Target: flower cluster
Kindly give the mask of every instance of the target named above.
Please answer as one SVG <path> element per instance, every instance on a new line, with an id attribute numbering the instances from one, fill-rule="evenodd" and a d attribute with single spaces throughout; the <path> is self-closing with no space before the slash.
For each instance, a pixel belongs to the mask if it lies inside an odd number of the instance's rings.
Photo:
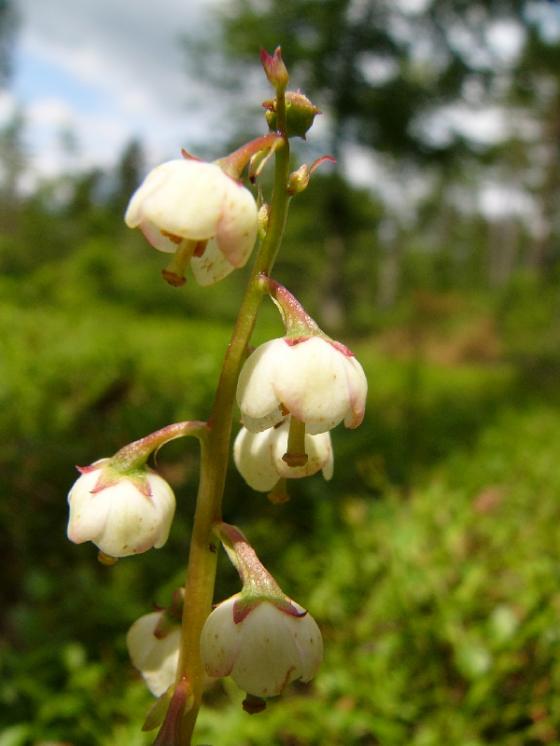
<path id="1" fill-rule="evenodd" d="M 327 337 L 286 289 L 267 278 L 262 279 L 281 312 L 286 328 L 286 336 L 268 341 L 257 348 L 249 357 L 242 368 L 237 385 L 237 398 L 243 426 L 235 441 L 234 456 L 237 468 L 250 486 L 261 491 L 272 490 L 279 479 L 306 477 L 321 471 L 326 479 L 330 479 L 333 471 L 333 455 L 329 431 L 341 422 L 350 429 L 361 424 L 364 416 L 367 391 L 367 381 L 361 365 L 346 346 Z"/>
<path id="2" fill-rule="evenodd" d="M 280 242 L 290 199 L 307 187 L 314 169 L 330 157 L 324 157 L 289 174 L 289 137 L 304 137 L 319 111 L 301 92 L 287 91 L 288 75 L 279 47 L 272 56 L 263 51 L 260 59 L 277 97 L 264 103 L 271 132 L 246 144 L 230 155 L 208 164 L 186 153 L 151 170 L 130 200 L 124 220 L 132 228 L 139 228 L 154 248 L 171 256 L 163 275 L 171 285 L 182 286 L 189 270 L 202 287 L 216 283 L 247 263 L 259 235 L 263 237 L 233 339 L 226 356 L 209 422 L 184 421 L 167 426 L 84 468 L 69 493 L 68 538 L 75 543 L 94 542 L 105 564 L 166 544 L 176 507 L 172 487 L 146 463 L 164 444 L 178 437 L 195 436 L 200 440 L 203 456 L 186 585 L 170 607 L 141 616 L 127 632 L 129 655 L 157 701 L 144 727 L 162 727 L 155 744 L 185 744 L 192 729 L 206 680 L 230 676 L 248 695 L 246 710 L 254 712 L 265 705 L 261 699 L 279 696 L 293 680 L 310 681 L 318 670 L 324 652 L 320 629 L 308 611 L 285 595 L 239 529 L 219 521 L 235 398 L 240 409 L 242 426 L 233 446 L 233 461 L 248 484 L 279 502 L 285 498 L 285 480 L 306 478 L 320 472 L 330 480 L 334 464 L 330 430 L 341 423 L 353 429 L 363 421 L 367 392 L 367 377 L 352 351 L 326 335 L 291 294 L 269 276 Z M 265 342 L 246 358 L 258 306 L 265 291 L 277 306 L 285 326 L 285 336 Z M 211 553 L 220 541 L 240 575 L 242 590 L 210 610 L 216 563 Z M 240 180 L 246 167 L 250 181 L 255 181 L 273 154 L 276 162 L 273 197 L 270 206 L 259 196 L 259 209 L 251 191 Z"/>

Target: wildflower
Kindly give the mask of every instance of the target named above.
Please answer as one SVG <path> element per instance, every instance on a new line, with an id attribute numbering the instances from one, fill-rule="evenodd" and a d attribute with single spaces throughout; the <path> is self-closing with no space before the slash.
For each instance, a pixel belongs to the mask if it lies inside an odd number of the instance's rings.
<path id="1" fill-rule="evenodd" d="M 160 697 L 175 681 L 179 657 L 181 633 L 179 625 L 174 625 L 169 629 L 160 630 L 162 619 L 164 612 L 160 611 L 150 613 L 141 617 L 132 625 L 127 634 L 126 641 L 131 660 L 135 668 L 139 670 L 153 696 Z"/>
<path id="2" fill-rule="evenodd" d="M 341 344 L 321 335 L 313 334 L 300 337 L 289 336 L 268 341 L 256 349 L 245 362 L 238 381 L 237 398 L 244 426 L 252 432 L 259 432 L 280 423 L 288 413 L 292 419 L 304 423 L 306 432 L 312 434 L 324 433 L 343 420 L 346 427 L 356 428 L 363 420 L 367 390 L 367 382 L 363 369 L 350 350 Z"/>
<path id="3" fill-rule="evenodd" d="M 184 271 L 189 262 L 198 284 L 206 286 L 219 281 L 236 268 L 242 267 L 247 261 L 253 248 L 257 233 L 257 207 L 252 194 L 236 180 L 225 173 L 218 165 L 191 159 L 175 159 L 162 164 L 151 171 L 132 197 L 125 215 L 125 222 L 130 228 L 140 227 L 149 242 L 158 250 L 176 254 L 166 278 L 175 285 L 184 282 Z"/>
<path id="4" fill-rule="evenodd" d="M 300 679 L 305 682 L 311 680 L 319 668 L 322 659 L 323 647 L 321 633 L 314 619 L 299 605 L 289 600 L 289 606 L 276 604 L 274 600 L 258 599 L 248 603 L 248 611 L 236 615 L 236 606 L 243 598 L 242 592 L 219 604 L 209 616 L 204 626 L 201 637 L 201 653 L 207 674 L 215 677 L 231 675 L 238 685 L 249 694 L 259 697 L 270 697 L 280 695 L 290 682 Z"/>
<path id="5" fill-rule="evenodd" d="M 285 418 L 279 425 L 258 433 L 252 433 L 244 427 L 240 431 L 234 443 L 234 458 L 237 468 L 247 483 L 255 490 L 267 492 L 273 489 L 280 478 L 299 478 L 312 475 L 321 470 L 325 479 L 330 480 L 333 472 L 333 455 L 330 434 L 329 432 L 313 435 L 305 434 L 305 451 L 307 458 L 304 464 L 297 466 L 290 466 L 285 457 L 288 450 L 288 440 L 290 424 L 290 418 Z"/>
<path id="6" fill-rule="evenodd" d="M 127 474 L 116 470 L 111 459 L 103 459 L 87 467 L 80 468 L 81 475 L 71 488 L 68 497 L 70 512 L 67 533 L 69 539 L 75 543 L 91 541 L 106 555 L 113 557 L 123 557 L 144 552 L 152 547 L 159 548 L 164 545 L 168 537 L 175 509 L 175 496 L 167 482 L 152 470 L 146 467 L 135 469 Z"/>

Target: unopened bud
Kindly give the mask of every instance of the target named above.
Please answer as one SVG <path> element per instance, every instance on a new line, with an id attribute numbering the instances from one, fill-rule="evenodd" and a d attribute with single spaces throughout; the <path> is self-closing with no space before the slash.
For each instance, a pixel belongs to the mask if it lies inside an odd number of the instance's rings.
<path id="1" fill-rule="evenodd" d="M 302 164 L 297 170 L 291 173 L 288 179 L 287 191 L 292 196 L 305 190 L 309 184 L 310 178 L 310 170 L 307 164 Z"/>
<path id="2" fill-rule="evenodd" d="M 279 45 L 271 56 L 266 50 L 262 49 L 260 53 L 260 59 L 266 75 L 269 81 L 277 91 L 281 92 L 285 90 L 289 78 L 287 69 L 283 60 Z"/>
<path id="3" fill-rule="evenodd" d="M 268 228 L 268 224 L 270 212 L 270 206 L 265 202 L 259 209 L 258 214 L 258 232 L 261 239 L 263 239 L 266 234 Z"/>
<path id="4" fill-rule="evenodd" d="M 304 139 L 307 132 L 312 126 L 315 116 L 321 113 L 319 109 L 303 94 L 299 91 L 287 91 L 285 95 L 286 117 L 286 133 L 288 137 L 298 136 Z M 269 126 L 272 130 L 277 130 L 276 100 L 267 100 L 262 104 L 266 111 L 266 119 Z"/>

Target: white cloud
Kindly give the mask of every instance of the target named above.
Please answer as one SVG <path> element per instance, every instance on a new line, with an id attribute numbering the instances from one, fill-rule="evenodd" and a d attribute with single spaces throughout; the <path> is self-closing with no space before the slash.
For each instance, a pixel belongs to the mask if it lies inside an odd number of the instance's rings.
<path id="1" fill-rule="evenodd" d="M 26 111 L 27 117 L 32 121 L 36 120 L 46 125 L 53 125 L 58 127 L 71 125 L 74 118 L 74 113 L 70 105 L 63 99 L 50 97 L 35 100 L 29 105 Z"/>
<path id="2" fill-rule="evenodd" d="M 16 89 L 26 111 L 28 126 L 28 140 L 33 149 L 33 166 L 38 171 L 50 174 L 60 170 L 68 166 L 60 147 L 60 130 L 73 129 L 80 144 L 80 157 L 84 166 L 96 162 L 100 165 L 113 163 L 124 144 L 134 136 L 140 136 L 145 142 L 149 159 L 157 160 L 176 154 L 181 146 L 208 140 L 213 107 L 199 105 L 204 92 L 200 83 L 189 78 L 186 69 L 186 54 L 180 42 L 181 34 L 196 28 L 219 0 L 213 3 L 202 0 L 162 0 L 146 3 L 135 0 L 50 0 L 46 2 L 19 0 L 22 23 L 18 46 L 19 72 L 16 68 Z M 44 91 L 47 70 L 50 76 Z M 4 105 L 0 98 L 0 117 Z"/>
<path id="3" fill-rule="evenodd" d="M 17 110 L 17 101 L 15 96 L 9 91 L 4 90 L 0 92 L 0 125 L 5 123 L 10 120 Z"/>

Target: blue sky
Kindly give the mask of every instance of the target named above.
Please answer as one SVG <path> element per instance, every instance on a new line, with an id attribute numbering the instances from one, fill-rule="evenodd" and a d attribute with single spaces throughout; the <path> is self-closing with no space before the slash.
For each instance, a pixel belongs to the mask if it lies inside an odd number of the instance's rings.
<path id="1" fill-rule="evenodd" d="M 133 136 L 139 136 L 145 144 L 150 165 L 178 154 L 181 146 L 195 145 L 208 137 L 212 107 L 204 105 L 204 87 L 187 75 L 184 52 L 180 44 L 180 32 L 193 31 L 202 24 L 213 24 L 212 11 L 222 0 L 158 0 L 154 2 L 130 0 L 17 0 L 21 22 L 15 54 L 15 73 L 10 90 L 0 98 L 0 119 L 5 121 L 17 107 L 22 110 L 26 121 L 26 142 L 30 156 L 30 184 L 40 175 L 52 175 L 68 168 L 112 164 L 125 143 Z M 62 145 L 71 131 L 76 145 L 72 154 Z"/>
<path id="2" fill-rule="evenodd" d="M 217 108 L 202 84 L 187 75 L 185 53 L 179 44 L 181 32 L 212 31 L 218 27 L 212 13 L 227 4 L 227 0 L 16 0 L 21 19 L 15 63 L 15 77 L 10 91 L 0 95 L 0 123 L 20 106 L 26 119 L 26 141 L 30 158 L 29 187 L 40 177 L 95 165 L 108 166 L 114 164 L 124 145 L 135 135 L 145 144 L 148 167 L 178 155 L 181 145 L 196 153 L 197 145 L 208 143 L 216 129 Z M 503 111 L 472 108 L 467 105 L 438 113 L 436 120 L 425 124 L 433 132 L 463 131 L 486 142 L 500 137 L 504 130 Z M 390 181 L 382 163 L 368 151 L 350 148 L 346 162 L 353 180 L 366 186 L 383 183 L 390 202 Z M 487 30 L 497 47 L 506 55 L 515 54 L 521 42 L 519 27 L 499 24 Z M 538 0 L 531 7 L 549 33 L 560 33 L 560 5 Z M 411 13 L 421 12 L 426 0 L 397 0 L 402 7 L 409 7 Z M 263 75 L 263 89 L 253 91 L 247 105 L 254 106 L 268 94 Z M 395 182 L 395 202 L 403 203 L 402 179 Z M 77 146 L 71 151 L 65 146 L 70 132 Z M 318 130 L 328 125 L 328 114 L 323 115 Z"/>

